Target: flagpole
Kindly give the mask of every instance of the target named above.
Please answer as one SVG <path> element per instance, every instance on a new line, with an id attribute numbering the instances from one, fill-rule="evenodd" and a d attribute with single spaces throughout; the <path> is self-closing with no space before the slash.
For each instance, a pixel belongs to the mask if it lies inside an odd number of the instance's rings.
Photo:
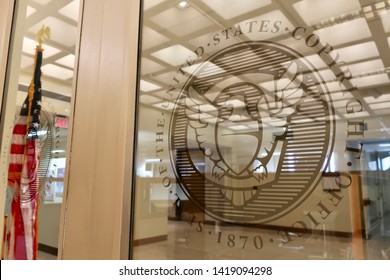
<path id="1" fill-rule="evenodd" d="M 12 138 L 8 179 L 9 186 L 13 189 L 13 196 L 11 208 L 10 222 L 10 226 L 8 238 L 8 259 L 22 259 L 33 260 L 37 259 L 38 239 L 38 218 L 39 196 L 39 182 L 38 173 L 40 158 L 39 136 L 41 104 L 41 76 L 42 54 L 43 50 L 42 46 L 44 37 L 50 37 L 50 28 L 42 26 L 37 36 L 38 45 L 36 46 L 34 64 L 34 73 L 29 88 L 27 97 L 22 106 L 18 120 L 14 127 Z"/>

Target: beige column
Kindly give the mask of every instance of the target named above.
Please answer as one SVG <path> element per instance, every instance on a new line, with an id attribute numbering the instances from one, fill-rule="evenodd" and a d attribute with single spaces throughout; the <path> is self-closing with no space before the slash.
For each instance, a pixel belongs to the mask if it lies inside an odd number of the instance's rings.
<path id="1" fill-rule="evenodd" d="M 85 0 L 84 4 L 80 45 L 79 49 L 77 77 L 75 85 L 75 96 L 73 103 L 73 116 L 68 149 L 71 155 L 68 160 L 68 172 L 65 185 L 59 244 L 59 259 L 124 259 L 128 258 L 132 169 L 136 79 L 139 9 L 139 0 Z"/>
<path id="2" fill-rule="evenodd" d="M 5 76 L 7 63 L 7 59 L 9 44 L 10 35 L 11 29 L 12 19 L 14 4 L 15 1 L 11 0 L 2 0 L 0 3 L 0 108 L 1 108 L 3 96 Z"/>

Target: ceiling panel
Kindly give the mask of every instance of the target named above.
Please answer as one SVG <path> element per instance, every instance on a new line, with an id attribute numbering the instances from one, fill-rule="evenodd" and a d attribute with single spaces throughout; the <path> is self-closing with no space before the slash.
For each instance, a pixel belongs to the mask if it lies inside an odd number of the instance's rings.
<path id="1" fill-rule="evenodd" d="M 43 5 L 47 5 L 53 1 L 54 0 L 31 0 L 31 2 L 37 3 L 37 4 L 45 6 Z"/>
<path id="2" fill-rule="evenodd" d="M 206 0 L 201 1 L 217 14 L 221 16 L 223 19 L 228 20 L 241 15 L 266 6 L 271 4 L 273 2 L 270 0 L 245 0 L 245 6 L 241 1 L 227 0 L 212 0 L 214 1 Z"/>
<path id="3" fill-rule="evenodd" d="M 75 0 L 70 3 L 57 11 L 62 15 L 76 22 L 78 20 L 79 16 L 79 14 L 80 0 Z"/>
<path id="4" fill-rule="evenodd" d="M 35 53 L 36 43 L 36 41 L 32 39 L 25 37 L 24 36 L 22 50 L 23 53 L 31 55 L 33 57 Z M 59 54 L 61 51 L 60 49 L 56 48 L 53 47 L 46 44 L 44 47 L 44 52 L 43 56 L 44 58 L 48 58 L 55 55 Z"/>
<path id="5" fill-rule="evenodd" d="M 344 22 L 317 30 L 315 32 L 321 39 L 323 41 L 328 43 L 333 46 L 336 46 L 347 43 L 352 43 L 356 41 L 364 39 L 371 38 L 372 35 L 367 23 L 367 21 L 363 18 L 358 18 L 353 20 Z"/>
<path id="6" fill-rule="evenodd" d="M 142 28 L 142 41 L 143 59 L 141 63 L 141 90 L 140 103 L 149 104 L 161 109 L 161 95 L 177 73 L 178 67 L 184 63 L 189 56 L 193 56 L 194 50 L 212 39 L 214 35 L 230 27 L 241 25 L 246 27 L 248 21 L 264 21 L 265 29 L 267 22 L 282 21 L 281 29 L 278 33 L 266 32 L 253 34 L 247 33 L 239 39 L 221 40 L 216 48 L 221 49 L 235 41 L 250 40 L 271 40 L 290 47 L 305 57 L 326 81 L 325 85 L 332 94 L 332 99 L 337 102 L 335 106 L 341 108 L 337 118 L 352 117 L 345 113 L 345 100 L 355 96 L 350 93 L 340 92 L 340 86 L 334 75 L 326 64 L 312 49 L 310 54 L 307 48 L 303 49 L 301 43 L 288 35 L 295 26 L 306 26 L 321 38 L 321 41 L 331 44 L 341 60 L 346 62 L 346 66 L 354 75 L 352 82 L 361 88 L 360 95 L 364 106 L 380 115 L 384 114 L 390 101 L 390 69 L 390 1 L 328 0 L 285 0 L 281 1 L 267 0 L 191 0 L 187 8 L 178 8 L 179 1 L 165 0 L 144 0 L 144 22 Z M 74 56 L 77 28 L 79 0 L 31 0 L 26 12 L 31 28 L 27 31 L 23 44 L 22 68 L 27 70 L 31 67 L 35 44 L 35 36 L 42 24 L 49 25 L 52 30 L 52 38 L 44 43 L 44 64 L 50 65 L 43 67 L 45 78 L 71 86 L 71 75 L 74 65 Z M 273 80 L 261 81 L 261 85 L 272 90 L 274 85 Z M 192 73 L 200 64 L 182 68 L 187 73 Z M 390 123 L 382 123 L 381 125 L 390 127 Z"/>
<path id="7" fill-rule="evenodd" d="M 142 45 L 144 50 L 158 46 L 162 46 L 162 45 L 170 40 L 169 38 L 165 36 L 153 29 L 147 26 L 145 26 L 144 28 L 143 26 L 142 41 Z"/>
<path id="8" fill-rule="evenodd" d="M 58 43 L 67 47 L 71 47 L 75 45 L 76 41 L 77 31 L 77 27 L 69 24 L 57 18 L 51 16 L 44 19 L 28 30 L 33 34 L 37 34 L 40 29 L 43 25 L 45 26 L 49 26 L 52 30 L 50 39 Z"/>
<path id="9" fill-rule="evenodd" d="M 377 57 L 380 55 L 377 47 L 375 42 L 373 41 L 369 41 L 371 42 L 368 42 L 357 44 L 352 45 L 347 47 L 336 49 L 336 51 L 345 62 L 350 62 Z"/>
<path id="10" fill-rule="evenodd" d="M 384 11 L 381 15 L 381 19 L 383 27 L 385 32 L 390 32 L 390 11 Z"/>
<path id="11" fill-rule="evenodd" d="M 42 74 L 56 78 L 60 80 L 68 80 L 73 78 L 74 73 L 73 71 L 56 65 L 50 64 L 46 64 L 41 67 L 42 71 Z"/>
<path id="12" fill-rule="evenodd" d="M 73 69 L 74 67 L 75 59 L 75 55 L 73 54 L 69 54 L 55 61 L 56 63 L 69 68 Z"/>
<path id="13" fill-rule="evenodd" d="M 182 62 L 186 61 L 186 59 L 192 55 L 193 55 L 193 52 L 187 48 L 182 45 L 177 44 L 166 48 L 164 48 L 158 51 L 151 53 L 152 56 L 160 60 L 173 66 L 177 66 L 184 63 Z"/>
<path id="14" fill-rule="evenodd" d="M 328 19 L 333 17 L 337 17 L 342 14 L 349 13 L 355 11 L 359 11 L 361 8 L 359 0 L 325 0 L 327 1 L 319 0 L 304 0 L 293 4 L 293 6 L 305 23 L 310 26 L 319 23 L 323 20 Z"/>
<path id="15" fill-rule="evenodd" d="M 174 6 L 152 17 L 150 20 L 161 27 L 163 29 L 177 36 L 184 36 L 190 33 L 213 25 L 213 22 L 208 18 L 203 16 L 199 11 L 192 7 L 189 7 L 185 9 L 179 9 L 178 7 Z"/>

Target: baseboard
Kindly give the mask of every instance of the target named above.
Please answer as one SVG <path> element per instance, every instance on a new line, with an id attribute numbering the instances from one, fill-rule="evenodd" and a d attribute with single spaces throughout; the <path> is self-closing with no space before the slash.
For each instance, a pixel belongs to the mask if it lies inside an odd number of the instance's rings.
<path id="1" fill-rule="evenodd" d="M 324 235 L 329 236 L 340 237 L 351 238 L 352 236 L 352 232 L 346 232 L 329 230 L 315 229 L 308 229 L 289 227 L 281 226 L 277 225 L 257 224 L 249 225 L 251 224 L 238 224 L 223 222 L 219 222 L 219 226 L 223 227 L 224 226 L 233 226 L 246 227 L 262 229 L 275 231 L 279 232 L 280 231 L 284 231 L 296 233 L 303 233 L 317 235 Z M 203 221 L 203 224 L 208 225 L 215 225 L 216 221 L 205 220 L 207 221 Z M 179 221 L 184 222 L 186 221 L 169 218 L 170 221 Z"/>
<path id="2" fill-rule="evenodd" d="M 136 246 L 144 245 L 158 242 L 165 241 L 168 239 L 168 235 L 160 235 L 162 236 L 158 236 L 147 238 L 142 239 L 134 240 L 133 245 Z"/>
<path id="3" fill-rule="evenodd" d="M 57 256 L 58 254 L 58 248 L 57 248 L 47 245 L 40 243 L 38 245 L 38 250 L 49 254 Z"/>

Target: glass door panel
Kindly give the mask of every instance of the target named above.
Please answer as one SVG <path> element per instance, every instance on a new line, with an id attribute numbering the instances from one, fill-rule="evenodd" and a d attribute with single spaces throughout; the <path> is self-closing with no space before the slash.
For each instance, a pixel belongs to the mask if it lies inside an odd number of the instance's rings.
<path id="1" fill-rule="evenodd" d="M 365 190 L 373 180 L 381 191 L 372 199 L 379 200 L 381 220 L 388 229 L 388 206 L 386 171 L 388 157 L 381 154 L 377 159 L 371 159 L 371 147 L 389 142 L 390 68 L 389 45 L 390 1 L 340 1 L 206 0 L 180 1 L 144 0 L 143 5 L 138 102 L 138 134 L 135 191 L 133 257 L 138 259 L 379 259 L 388 257 L 389 237 L 386 231 L 365 241 Z M 374 247 L 376 237 L 381 240 L 380 247 Z"/>
<path id="2" fill-rule="evenodd" d="M 66 152 L 71 106 L 73 95 L 73 84 L 75 61 L 75 55 L 78 32 L 79 12 L 81 2 L 77 0 L 46 1 L 40 0 L 18 0 L 16 4 L 8 66 L 7 80 L 1 113 L 1 159 L 0 170 L 1 186 L 7 189 L 6 198 L 2 198 L 1 207 L 4 211 L 5 222 L 7 227 L 3 245 L 6 258 L 10 256 L 10 252 L 14 250 L 18 254 L 19 249 L 12 248 L 12 202 L 17 196 L 18 191 L 10 182 L 11 167 L 15 162 L 15 139 L 13 135 L 15 124 L 21 120 L 20 116 L 24 108 L 30 106 L 27 98 L 30 86 L 37 83 L 38 79 L 33 79 L 35 73 L 41 72 L 41 89 L 34 90 L 34 94 L 41 94 L 40 100 L 33 100 L 39 115 L 36 120 L 39 124 L 35 130 L 39 157 L 39 165 L 37 169 L 36 192 L 35 196 L 39 196 L 37 207 L 38 211 L 34 219 L 38 220 L 37 233 L 34 238 L 38 238 L 38 259 L 55 259 L 57 254 L 60 217 L 66 165 L 66 160 L 69 155 Z M 36 48 L 39 44 L 39 38 L 43 38 L 41 67 L 37 67 Z M 29 122 L 28 127 L 34 122 Z M 25 140 L 29 139 L 28 133 Z"/>

